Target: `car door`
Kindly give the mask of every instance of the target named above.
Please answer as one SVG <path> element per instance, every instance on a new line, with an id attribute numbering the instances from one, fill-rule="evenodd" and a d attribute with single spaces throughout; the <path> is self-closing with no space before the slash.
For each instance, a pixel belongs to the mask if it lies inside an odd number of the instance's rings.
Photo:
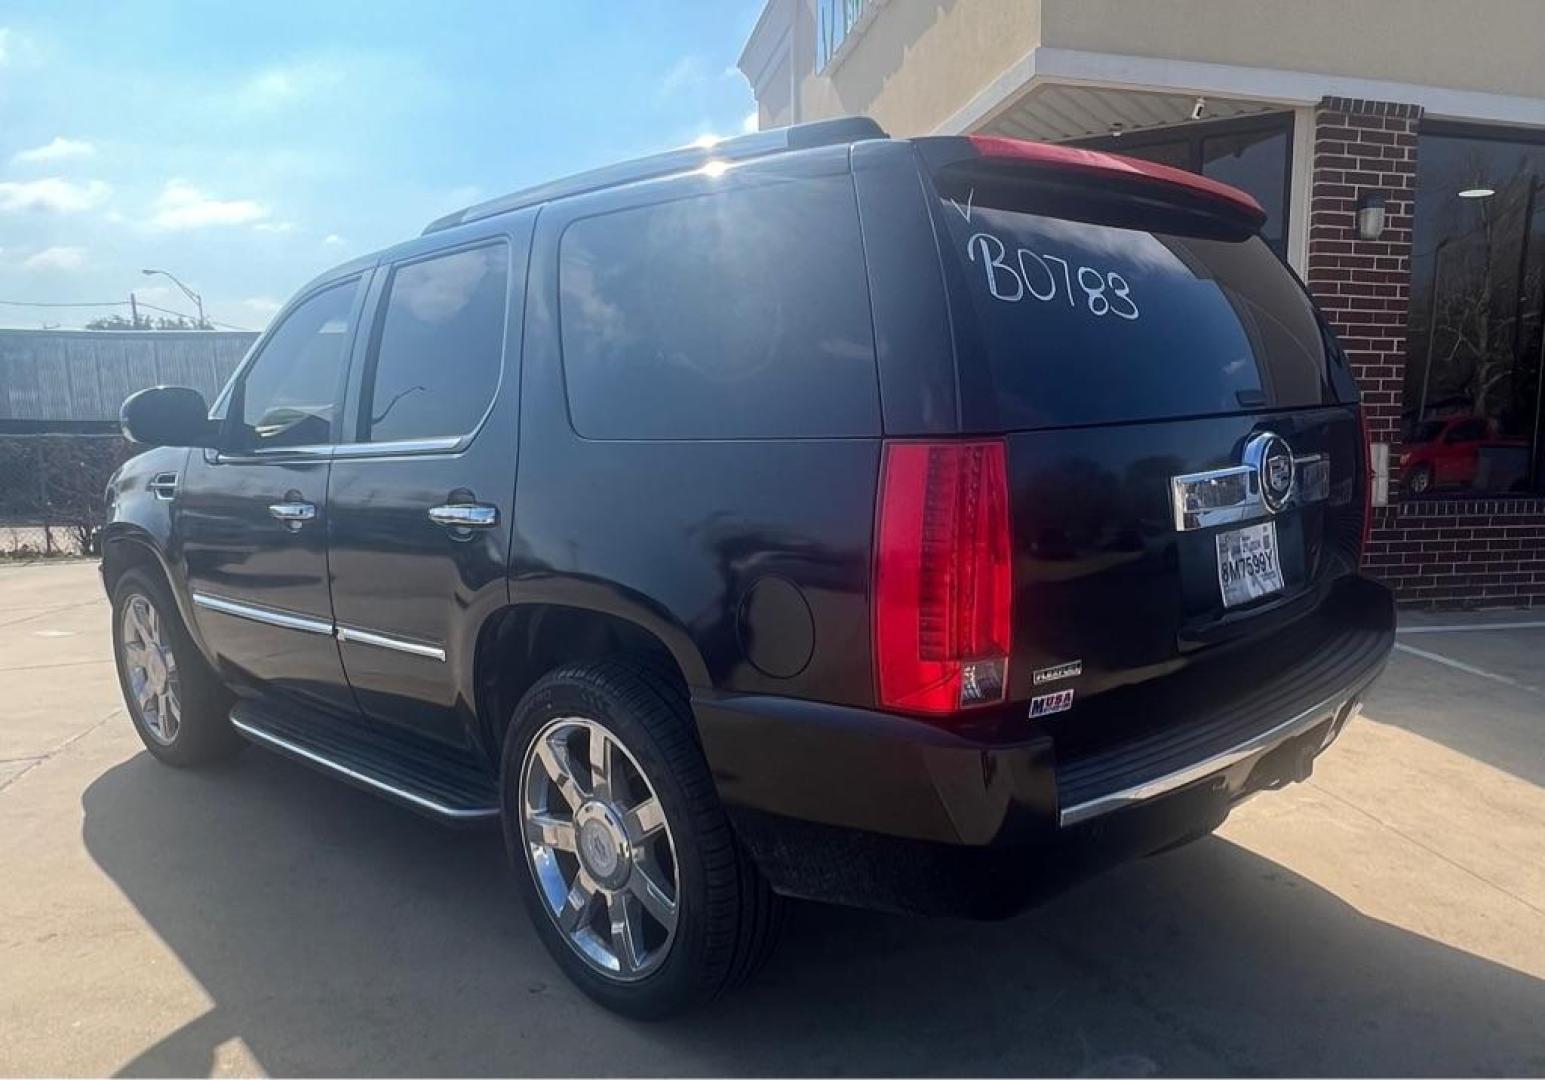
<path id="1" fill-rule="evenodd" d="M 1444 437 L 1444 449 L 1440 459 L 1438 475 L 1439 482 L 1448 485 L 1472 486 L 1477 472 L 1479 446 L 1486 436 L 1487 430 L 1485 419 L 1471 418 L 1453 424 Z"/>
<path id="2" fill-rule="evenodd" d="M 291 694 L 315 706 L 358 717 L 335 644 L 327 574 L 326 490 L 331 448 L 336 439 L 346 364 L 365 289 L 363 273 L 316 288 L 293 304 L 265 337 L 214 409 L 223 416 L 221 449 L 192 453 L 174 499 L 175 530 L 201 636 L 225 679 L 246 692 Z"/>
<path id="3" fill-rule="evenodd" d="M 328 488 L 328 523 L 333 606 L 344 667 L 363 714 L 378 722 L 469 750 L 476 742 L 472 677 L 477 628 L 485 615 L 507 602 L 506 572 L 515 477 L 520 303 L 532 211 L 500 226 L 504 231 L 415 244 L 380 271 L 370 337 L 349 389 L 351 441 L 336 448 Z"/>

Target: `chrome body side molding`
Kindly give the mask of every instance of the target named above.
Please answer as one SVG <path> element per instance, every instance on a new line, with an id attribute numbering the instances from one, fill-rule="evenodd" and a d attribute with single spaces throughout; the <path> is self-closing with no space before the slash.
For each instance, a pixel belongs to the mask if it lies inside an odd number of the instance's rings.
<path id="1" fill-rule="evenodd" d="M 335 634 L 339 641 L 373 646 L 428 658 L 442 662 L 446 660 L 445 650 L 441 647 L 402 639 L 342 625 L 336 627 Z"/>
<path id="2" fill-rule="evenodd" d="M 338 626 L 329 621 L 236 601 L 211 594 L 194 592 L 193 599 L 196 606 L 240 618 L 295 631 L 333 636 L 342 641 L 374 646 L 444 662 L 447 656 L 443 647 L 407 640 L 352 627 Z"/>
<path id="3" fill-rule="evenodd" d="M 248 604 L 206 593 L 194 592 L 192 601 L 198 607 L 257 622 L 302 632 L 329 635 L 333 633 L 332 622 L 311 617 Z"/>

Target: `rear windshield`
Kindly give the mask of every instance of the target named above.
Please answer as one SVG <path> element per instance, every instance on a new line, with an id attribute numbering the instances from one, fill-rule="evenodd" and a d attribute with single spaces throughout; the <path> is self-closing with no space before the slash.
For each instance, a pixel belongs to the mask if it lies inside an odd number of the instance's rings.
<path id="1" fill-rule="evenodd" d="M 992 395 L 998 422 L 1009 429 L 1157 419 L 1315 405 L 1328 401 L 1326 345 L 1319 322 L 1302 288 L 1259 236 L 1207 222 L 1198 215 L 1137 210 L 1129 199 L 1110 213 L 1087 199 L 961 169 L 936 176 L 940 215 L 945 223 L 946 270 L 952 284 L 963 365 L 976 353 L 985 361 L 962 384 L 962 393 Z"/>

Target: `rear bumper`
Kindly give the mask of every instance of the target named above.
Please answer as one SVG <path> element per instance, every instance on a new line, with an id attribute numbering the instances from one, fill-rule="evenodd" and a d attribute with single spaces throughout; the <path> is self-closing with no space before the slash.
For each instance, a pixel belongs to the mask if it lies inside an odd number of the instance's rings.
<path id="1" fill-rule="evenodd" d="M 1394 609 L 1387 590 L 1359 579 L 1333 610 L 1305 620 L 1278 644 L 1305 650 L 1264 679 L 1220 702 L 1185 694 L 1144 694 L 1136 687 L 1117 705 L 1160 713 L 1135 738 L 1061 753 L 1047 734 L 1008 744 L 974 742 L 915 720 L 864 710 L 761 696 L 696 696 L 693 707 L 718 788 L 743 840 L 776 888 L 790 894 L 873 907 L 989 916 L 1009 913 L 1116 862 L 1153 852 L 1215 827 L 1234 804 L 1256 792 L 1306 778 L 1314 760 L 1339 734 L 1385 663 L 1393 643 Z"/>

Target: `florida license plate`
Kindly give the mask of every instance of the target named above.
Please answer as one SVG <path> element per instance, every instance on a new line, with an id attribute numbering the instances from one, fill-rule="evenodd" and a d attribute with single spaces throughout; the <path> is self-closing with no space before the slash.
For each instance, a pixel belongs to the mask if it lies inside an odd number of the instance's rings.
<path id="1" fill-rule="evenodd" d="M 1216 534 L 1216 544 L 1218 577 L 1224 607 L 1234 607 L 1282 590 L 1284 586 L 1274 522 L 1268 522 Z"/>

